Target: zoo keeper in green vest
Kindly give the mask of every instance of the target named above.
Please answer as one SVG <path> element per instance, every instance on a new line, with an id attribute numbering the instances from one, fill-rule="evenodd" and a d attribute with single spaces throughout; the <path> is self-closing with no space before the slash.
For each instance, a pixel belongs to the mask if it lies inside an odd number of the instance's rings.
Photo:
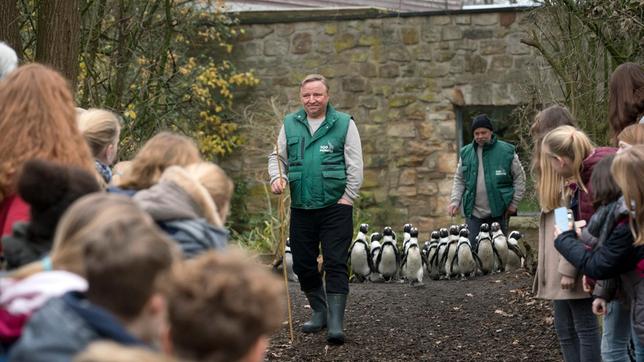
<path id="1" fill-rule="evenodd" d="M 329 103 L 329 85 L 322 75 L 312 74 L 305 77 L 300 86 L 300 98 L 303 108 L 286 116 L 278 137 L 277 149 L 270 155 L 268 164 L 272 193 L 281 194 L 288 183 L 291 197 L 290 243 L 293 259 L 293 268 L 298 277 L 301 289 L 306 295 L 312 310 L 312 318 L 301 327 L 304 333 L 315 333 L 327 326 L 327 341 L 331 344 L 343 344 L 345 339 L 343 328 L 344 311 L 349 290 L 347 261 L 353 226 L 352 215 L 353 209 L 352 205 L 357 196 L 363 177 L 363 163 L 360 137 L 354 121 L 350 115 L 335 110 Z M 320 244 L 324 258 L 325 289 L 317 266 Z M 279 164 L 283 173 L 280 179 Z"/>
<path id="2" fill-rule="evenodd" d="M 518 204 L 523 197 L 525 190 L 525 173 L 513 146 L 509 143 L 499 140 L 495 134 L 491 120 L 484 113 L 475 117 L 472 122 L 473 142 L 463 147 L 460 151 L 460 158 L 454 178 L 452 192 L 448 212 L 449 216 L 454 216 L 461 206 L 470 232 L 469 238 L 474 250 L 477 246 L 476 238 L 479 233 L 481 224 L 498 222 L 506 236 L 509 217 L 516 213 Z"/>

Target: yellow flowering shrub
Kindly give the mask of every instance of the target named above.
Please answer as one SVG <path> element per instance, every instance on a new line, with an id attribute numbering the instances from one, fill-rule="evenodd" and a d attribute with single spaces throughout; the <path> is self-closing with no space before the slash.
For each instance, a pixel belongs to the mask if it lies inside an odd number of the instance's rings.
<path id="1" fill-rule="evenodd" d="M 141 144 L 160 130 L 170 130 L 194 137 L 205 157 L 226 156 L 243 142 L 238 133 L 238 126 L 231 111 L 237 89 L 256 86 L 259 81 L 251 72 L 238 72 L 231 59 L 234 39 L 243 33 L 238 29 L 232 29 L 238 23 L 221 9 L 221 2 L 212 0 L 179 1 L 153 0 L 106 0 L 102 2 L 88 2 L 82 19 L 81 54 L 77 99 L 81 107 L 102 107 L 112 109 L 123 116 L 124 122 L 121 139 L 121 151 L 124 158 L 131 156 Z M 119 4 L 123 4 L 122 12 L 119 11 Z"/>

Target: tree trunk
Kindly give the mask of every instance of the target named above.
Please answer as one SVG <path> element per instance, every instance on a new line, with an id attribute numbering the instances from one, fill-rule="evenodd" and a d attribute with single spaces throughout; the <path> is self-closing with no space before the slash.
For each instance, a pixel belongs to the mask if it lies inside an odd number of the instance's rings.
<path id="1" fill-rule="evenodd" d="M 41 63 L 48 64 L 63 74 L 69 81 L 73 91 L 75 91 L 79 67 L 80 25 L 80 15 L 79 0 L 53 1 L 45 0 L 40 2 L 38 10 L 38 16 L 36 52 L 36 61 Z"/>
<path id="2" fill-rule="evenodd" d="M 83 86 L 84 90 L 83 98 L 79 100 L 79 106 L 87 105 L 88 104 L 96 107 L 101 106 L 104 100 L 98 99 L 97 93 L 95 91 L 91 86 L 92 81 L 96 81 L 97 73 L 95 69 L 95 65 L 99 48 L 99 41 L 102 31 L 103 21 L 105 14 L 107 0 L 100 0 L 96 6 L 95 14 L 90 15 L 92 20 L 88 22 L 89 33 L 87 41 L 82 45 L 85 58 L 85 65 L 88 74 L 85 78 Z M 88 15 L 84 15 L 84 18 Z"/>
<path id="3" fill-rule="evenodd" d="M 20 36 L 19 27 L 20 22 L 18 9 L 16 0 L 0 0 L 0 40 L 5 42 L 15 50 L 20 58 L 22 55 L 22 44 Z"/>

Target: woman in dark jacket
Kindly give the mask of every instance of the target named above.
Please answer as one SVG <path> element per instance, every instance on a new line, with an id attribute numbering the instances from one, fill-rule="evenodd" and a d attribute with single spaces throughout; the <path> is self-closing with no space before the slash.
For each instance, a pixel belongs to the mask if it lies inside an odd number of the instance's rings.
<path id="1" fill-rule="evenodd" d="M 616 226 L 600 247 L 590 250 L 577 240 L 576 230 L 571 230 L 559 234 L 559 230 L 554 231 L 557 235 L 555 242 L 555 246 L 562 255 L 587 276 L 597 279 L 606 279 L 622 275 L 625 289 L 632 301 L 633 315 L 633 326 L 639 338 L 639 346 L 635 349 L 639 351 L 644 343 L 644 284 L 640 282 L 642 275 L 636 268 L 644 258 L 644 236 L 642 230 L 644 223 L 644 184 L 642 180 L 644 176 L 644 145 L 632 147 L 617 155 L 611 168 L 612 173 L 624 196 L 621 210 L 617 212 Z"/>

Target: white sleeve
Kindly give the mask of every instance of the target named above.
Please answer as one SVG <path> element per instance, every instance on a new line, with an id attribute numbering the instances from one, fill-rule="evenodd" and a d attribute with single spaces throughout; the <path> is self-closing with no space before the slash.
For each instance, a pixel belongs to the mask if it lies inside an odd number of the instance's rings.
<path id="1" fill-rule="evenodd" d="M 349 125 L 345 141 L 344 151 L 347 179 L 345 190 L 343 197 L 352 201 L 356 199 L 363 181 L 363 163 L 361 142 L 357 127 L 353 119 L 351 119 Z"/>
<path id="2" fill-rule="evenodd" d="M 288 165 L 287 161 L 288 157 L 287 152 L 287 147 L 284 127 L 282 124 L 278 137 L 277 144 L 274 148 L 272 153 L 268 156 L 268 171 L 270 178 L 270 182 L 271 184 L 277 179 L 281 176 L 284 180 L 288 181 Z"/>

